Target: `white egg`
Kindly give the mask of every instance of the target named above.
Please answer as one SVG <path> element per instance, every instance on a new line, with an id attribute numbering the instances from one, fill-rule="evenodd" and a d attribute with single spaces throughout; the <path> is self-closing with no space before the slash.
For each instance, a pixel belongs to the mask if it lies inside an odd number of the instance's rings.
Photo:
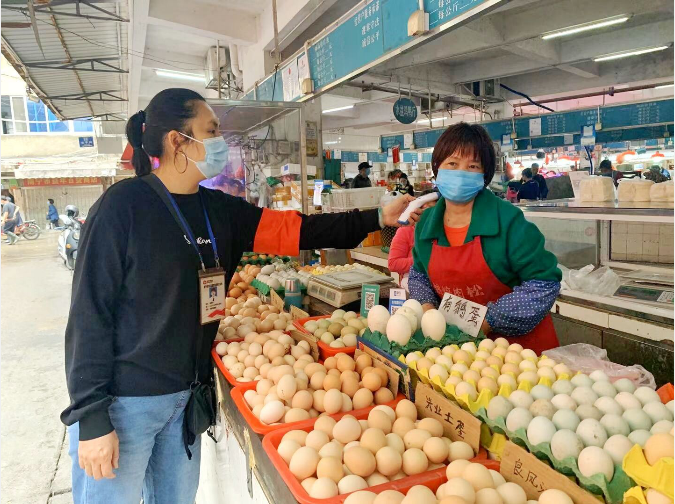
<path id="1" fill-rule="evenodd" d="M 403 303 L 402 307 L 410 309 L 416 316 L 418 320 L 418 325 L 423 317 L 424 312 L 421 304 L 417 300 L 413 299 L 408 299 Z"/>
<path id="2" fill-rule="evenodd" d="M 612 414 L 619 415 L 623 414 L 624 409 L 618 402 L 611 397 L 605 396 L 601 396 L 595 401 L 594 406 L 604 414 Z M 607 383 L 605 382 L 597 382 L 600 383 Z"/>
<path id="3" fill-rule="evenodd" d="M 515 408 L 509 412 L 506 418 L 506 426 L 509 431 L 514 432 L 520 429 L 527 429 L 529 423 L 533 420 L 533 416 L 527 409 L 523 408 Z"/>
<path id="4" fill-rule="evenodd" d="M 582 420 L 576 430 L 576 434 L 579 436 L 586 447 L 593 446 L 602 447 L 607 440 L 607 434 L 604 428 L 600 422 L 594 419 L 588 419 Z"/>
<path id="5" fill-rule="evenodd" d="M 535 446 L 541 443 L 550 443 L 551 440 L 556 431 L 555 426 L 552 421 L 545 417 L 541 416 L 539 417 L 535 417 L 529 424 L 527 431 L 527 438 L 530 443 Z"/>
<path id="6" fill-rule="evenodd" d="M 572 499 L 564 492 L 560 490 L 554 489 L 548 489 L 541 493 L 539 497 L 538 504 L 573 504 Z M 538 501 L 532 501 L 536 503 Z"/>
<path id="7" fill-rule="evenodd" d="M 610 456 L 602 448 L 595 446 L 591 446 L 584 448 L 580 454 L 578 460 L 579 471 L 585 476 L 589 478 L 597 474 L 603 474 L 608 482 L 612 480 L 614 473 L 614 464 Z"/>
<path id="8" fill-rule="evenodd" d="M 522 390 L 515 390 L 509 395 L 508 400 L 512 403 L 514 407 L 526 408 L 527 409 L 531 406 L 534 401 L 533 397 L 527 392 Z"/>
<path id="9" fill-rule="evenodd" d="M 556 432 L 551 439 L 551 451 L 553 455 L 557 460 L 561 460 L 572 457 L 576 460 L 584 447 L 584 445 L 580 437 L 573 431 L 567 429 L 563 429 Z"/>
<path id="10" fill-rule="evenodd" d="M 642 404 L 632 393 L 628 392 L 620 392 L 613 398 L 624 410 L 633 409 L 637 408 L 638 409 L 642 408 Z"/>
<path id="11" fill-rule="evenodd" d="M 396 315 L 401 315 L 405 317 L 408 321 L 410 325 L 413 334 L 417 329 L 419 321 L 415 313 L 410 309 L 403 307 L 396 311 Z"/>
<path id="12" fill-rule="evenodd" d="M 409 320 L 403 315 L 395 314 L 389 318 L 386 324 L 386 335 L 389 340 L 397 343 L 402 346 L 406 345 L 410 339 L 412 332 L 411 326 Z"/>
<path id="13" fill-rule="evenodd" d="M 551 403 L 559 410 L 561 409 L 565 409 L 574 411 L 577 407 L 576 403 L 569 395 L 565 394 L 557 394 L 551 399 Z"/>
<path id="14" fill-rule="evenodd" d="M 569 380 L 556 380 L 552 385 L 552 391 L 556 394 L 565 394 L 569 395 L 575 387 Z"/>
<path id="15" fill-rule="evenodd" d="M 661 402 L 660 398 L 656 392 L 652 389 L 643 385 L 642 387 L 637 388 L 633 394 L 641 403 L 643 406 L 650 402 Z"/>
<path id="16" fill-rule="evenodd" d="M 445 366 L 438 364 L 433 364 L 429 370 L 429 377 L 432 379 L 436 377 L 440 378 L 442 384 L 448 379 L 448 372 Z"/>
<path id="17" fill-rule="evenodd" d="M 591 387 L 594 392 L 600 397 L 605 396 L 613 398 L 617 393 L 616 389 L 610 382 L 606 381 L 596 381 Z"/>
<path id="18" fill-rule="evenodd" d="M 674 414 L 675 402 L 674 400 L 672 400 L 667 403 L 666 402 L 666 406 L 672 414 L 673 412 Z"/>
<path id="19" fill-rule="evenodd" d="M 621 466 L 626 453 L 632 448 L 634 444 L 626 435 L 617 434 L 610 437 L 603 446 L 604 451 L 608 454 L 616 466 Z"/>
<path id="20" fill-rule="evenodd" d="M 601 381 L 605 381 L 609 382 L 609 378 L 608 377 L 603 371 L 598 369 L 598 370 L 593 371 L 589 376 L 589 378 L 595 382 Z"/>
<path id="21" fill-rule="evenodd" d="M 593 383 L 593 380 L 592 380 L 586 375 L 582 373 L 576 375 L 571 378 L 571 383 L 576 387 L 584 386 L 585 387 L 591 387 Z"/>
<path id="22" fill-rule="evenodd" d="M 626 436 L 628 436 L 630 432 L 630 428 L 627 422 L 620 416 L 616 414 L 606 414 L 600 419 L 600 423 L 606 431 L 609 437 L 619 434 Z"/>
<path id="23" fill-rule="evenodd" d="M 570 396 L 576 403 L 580 405 L 584 404 L 588 404 L 592 405 L 598 399 L 598 395 L 589 387 L 585 386 L 578 386 L 571 392 Z"/>
<path id="24" fill-rule="evenodd" d="M 384 306 L 380 305 L 375 305 L 368 313 L 367 321 L 368 323 L 368 327 L 372 332 L 376 331 L 382 333 L 380 334 L 385 334 L 388 322 L 390 318 L 389 311 Z"/>
<path id="25" fill-rule="evenodd" d="M 540 399 L 544 399 L 551 400 L 554 395 L 552 389 L 544 385 L 535 385 L 530 391 L 530 395 L 536 400 Z"/>
<path id="26" fill-rule="evenodd" d="M 421 319 L 421 328 L 424 335 L 436 341 L 440 341 L 444 337 L 446 326 L 446 321 L 441 312 L 435 309 L 431 309 L 424 313 Z"/>
<path id="27" fill-rule="evenodd" d="M 654 423 L 664 420 L 673 421 L 673 414 L 669 411 L 667 407 L 660 402 L 650 402 L 644 405 L 643 410 L 650 418 Z"/>
<path id="28" fill-rule="evenodd" d="M 525 491 L 516 483 L 509 482 L 498 487 L 497 491 L 501 497 L 504 502 L 510 504 L 526 504 L 527 498 Z"/>
<path id="29" fill-rule="evenodd" d="M 492 398 L 488 404 L 487 411 L 488 418 L 494 420 L 497 418 L 505 418 L 508 414 L 513 408 L 512 402 L 503 397 L 498 395 Z"/>
<path id="30" fill-rule="evenodd" d="M 633 393 L 636 388 L 634 384 L 630 379 L 626 378 L 622 378 L 612 383 L 616 390 L 620 392 L 624 392 Z"/>
<path id="31" fill-rule="evenodd" d="M 666 433 L 670 433 L 674 425 L 672 421 L 664 420 L 660 420 L 654 424 L 650 430 L 651 434 Z"/>
<path id="32" fill-rule="evenodd" d="M 639 445 L 644 448 L 647 441 L 652 434 L 647 430 L 642 429 L 638 429 L 631 432 L 628 437 L 632 442 Z"/>
<path id="33" fill-rule="evenodd" d="M 635 409 L 629 409 L 624 412 L 622 416 L 626 421 L 631 429 L 631 431 L 638 430 L 648 430 L 652 428 L 653 423 L 650 417 L 641 409 L 633 408 Z"/>
<path id="34" fill-rule="evenodd" d="M 565 409 L 559 409 L 553 416 L 552 421 L 557 429 L 565 429 L 573 431 L 577 431 L 576 430 L 581 421 L 579 417 L 574 411 Z"/>

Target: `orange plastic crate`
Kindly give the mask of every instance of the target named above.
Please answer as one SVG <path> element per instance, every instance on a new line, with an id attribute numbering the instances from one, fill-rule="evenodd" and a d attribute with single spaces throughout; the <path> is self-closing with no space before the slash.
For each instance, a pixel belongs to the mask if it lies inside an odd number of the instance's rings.
<path id="1" fill-rule="evenodd" d="M 663 404 L 667 403 L 674 399 L 674 388 L 672 382 L 664 385 L 657 390 L 657 394 L 658 394 Z"/>
<path id="2" fill-rule="evenodd" d="M 294 497 L 302 504 L 338 504 L 343 502 L 350 494 L 344 494 L 328 499 L 318 499 L 310 497 L 297 479 L 290 471 L 288 466 L 278 453 L 277 449 L 284 435 L 291 430 L 304 430 L 308 432 L 312 430 L 316 419 L 312 419 L 293 425 L 285 426 L 266 435 L 263 440 L 263 448 L 289 488 Z M 405 494 L 412 487 L 418 485 L 425 485 L 435 492 L 440 485 L 446 481 L 446 467 L 436 469 L 420 474 L 385 483 L 364 489 L 378 494 L 386 490 L 395 490 Z M 482 447 L 479 453 L 471 461 L 483 464 L 490 469 L 499 470 L 499 462 L 488 460 L 486 451 Z M 371 408 L 334 415 L 333 418 L 338 419 L 346 414 L 350 414 L 358 419 L 366 419 Z M 393 402 L 397 403 L 402 397 Z"/>
<path id="3" fill-rule="evenodd" d="M 356 346 L 352 347 L 334 348 L 322 342 L 317 340 L 317 344 L 320 352 L 320 358 L 323 360 L 341 353 L 354 356 L 356 348 Z M 318 320 L 331 317 L 327 315 L 317 316 L 294 320 L 293 325 L 301 332 L 305 334 L 313 335 L 303 327 L 305 323 L 311 320 Z"/>

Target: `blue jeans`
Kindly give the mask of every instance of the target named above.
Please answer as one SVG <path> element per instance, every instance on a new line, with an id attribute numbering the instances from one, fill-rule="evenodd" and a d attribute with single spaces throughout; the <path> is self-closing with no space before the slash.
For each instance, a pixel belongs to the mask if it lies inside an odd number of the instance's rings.
<path id="1" fill-rule="evenodd" d="M 79 435 L 79 423 L 68 427 L 70 442 L 69 453 L 72 459 L 72 481 L 74 504 L 139 504 L 142 496 L 145 504 L 194 504 L 199 481 L 201 440 L 199 436 L 191 447 L 192 459 L 188 459 L 184 446 L 182 431 L 185 405 L 189 397 L 189 390 L 172 394 L 144 397 L 116 397 L 109 409 L 110 418 L 119 439 L 120 450 L 119 468 L 115 470 L 116 478 L 96 480 L 79 467 L 78 453 Z"/>

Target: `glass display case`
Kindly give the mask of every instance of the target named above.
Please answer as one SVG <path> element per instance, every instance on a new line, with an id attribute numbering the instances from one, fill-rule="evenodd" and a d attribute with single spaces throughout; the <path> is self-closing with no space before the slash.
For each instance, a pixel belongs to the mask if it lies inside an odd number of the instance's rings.
<path id="1" fill-rule="evenodd" d="M 654 374 L 658 383 L 672 381 L 673 369 L 673 203 L 582 202 L 573 199 L 525 202 L 519 205 L 527 220 L 537 225 L 546 238 L 546 248 L 556 255 L 560 264 L 572 270 L 578 270 L 588 265 L 610 268 L 619 278 L 619 287 L 613 292 L 593 292 L 594 286 L 587 290 L 570 289 L 565 283 L 552 310 L 557 332 L 561 345 L 580 342 L 585 342 L 607 349 L 610 360 L 624 364 L 641 363 Z"/>

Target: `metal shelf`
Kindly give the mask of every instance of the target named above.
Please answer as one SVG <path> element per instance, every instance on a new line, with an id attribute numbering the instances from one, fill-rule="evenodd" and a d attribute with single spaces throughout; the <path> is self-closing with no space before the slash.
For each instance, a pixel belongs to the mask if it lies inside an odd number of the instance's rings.
<path id="1" fill-rule="evenodd" d="M 571 198 L 572 199 L 549 200 L 521 203 L 517 205 L 527 215 L 545 218 L 572 219 L 612 221 L 643 222 L 647 221 L 651 223 L 675 223 L 673 206 L 673 202 L 591 202 L 581 201 Z"/>

